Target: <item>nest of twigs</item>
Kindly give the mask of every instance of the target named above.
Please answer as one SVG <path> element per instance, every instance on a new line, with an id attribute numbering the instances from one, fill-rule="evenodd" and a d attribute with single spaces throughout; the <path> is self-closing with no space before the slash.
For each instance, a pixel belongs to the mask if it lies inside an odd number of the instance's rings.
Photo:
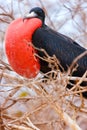
<path id="1" fill-rule="evenodd" d="M 56 58 L 55 56 L 51 57 L 47 55 L 48 56 L 44 59 L 49 62 L 49 66 L 51 67 L 51 71 L 49 73 L 43 74 L 39 74 L 36 78 L 32 79 L 27 79 L 20 76 L 15 73 L 11 68 L 11 67 L 4 62 L 0 60 L 0 130 L 64 130 L 68 129 L 77 130 L 81 130 L 81 127 L 85 129 L 85 126 L 81 125 L 82 124 L 87 120 L 87 107 L 86 105 L 87 101 L 83 98 L 82 93 L 83 92 L 87 91 L 87 87 L 82 87 L 80 86 L 81 82 L 86 81 L 87 81 L 86 74 L 87 76 L 87 72 L 81 77 L 76 77 L 70 76 L 71 70 L 76 70 L 74 69 L 76 68 L 72 69 L 74 65 L 72 65 L 76 62 L 76 58 L 75 60 L 70 67 L 67 72 L 61 72 L 59 69 L 59 62 Z M 67 84 L 69 84 L 70 80 L 72 80 L 76 81 L 76 84 L 70 89 L 67 88 Z M 79 56 L 77 59 L 80 58 Z"/>

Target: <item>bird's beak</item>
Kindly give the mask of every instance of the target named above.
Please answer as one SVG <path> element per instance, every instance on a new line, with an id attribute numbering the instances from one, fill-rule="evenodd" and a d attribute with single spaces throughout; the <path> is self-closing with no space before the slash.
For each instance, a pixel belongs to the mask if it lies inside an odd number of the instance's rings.
<path id="1" fill-rule="evenodd" d="M 37 17 L 37 14 L 34 12 L 30 12 L 32 13 L 28 13 L 25 17 L 24 15 L 23 21 L 26 19 Z"/>

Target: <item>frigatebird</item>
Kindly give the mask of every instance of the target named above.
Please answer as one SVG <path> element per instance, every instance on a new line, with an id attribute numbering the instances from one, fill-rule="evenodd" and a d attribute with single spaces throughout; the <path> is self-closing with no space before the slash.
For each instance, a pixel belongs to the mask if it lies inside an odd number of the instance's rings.
<path id="1" fill-rule="evenodd" d="M 69 37 L 58 32 L 54 30 L 50 27 L 45 24 L 45 12 L 39 7 L 35 7 L 30 10 L 29 14 L 24 17 L 24 19 L 35 18 L 35 17 L 42 20 L 42 27 L 39 28 L 35 30 L 35 32 L 33 34 L 32 38 L 32 42 L 36 48 L 43 49 L 49 54 L 47 55 L 51 56 L 55 55 L 59 61 L 61 65 L 64 69 L 66 72 L 76 58 L 77 57 L 81 54 L 85 52 L 86 50 L 85 48 L 81 46 L 75 41 Z M 78 66 L 76 70 L 77 71 L 74 71 L 72 75 L 77 76 L 81 76 L 79 77 L 83 76 L 83 75 L 87 69 L 87 55 L 85 55 L 79 59 L 76 63 Z M 50 71 L 50 67 L 48 66 L 48 62 L 45 61 L 41 59 L 40 60 L 41 69 L 40 70 L 44 73 L 45 73 L 49 71 Z M 39 56 L 44 57 L 44 53 L 40 51 L 38 51 Z M 83 96 L 87 97 L 87 92 L 86 92 L 82 94 L 85 95 Z M 87 82 L 85 82 L 81 84 L 83 84 L 84 85 L 82 86 L 87 85 Z M 70 84 L 68 87 L 71 88 Z"/>

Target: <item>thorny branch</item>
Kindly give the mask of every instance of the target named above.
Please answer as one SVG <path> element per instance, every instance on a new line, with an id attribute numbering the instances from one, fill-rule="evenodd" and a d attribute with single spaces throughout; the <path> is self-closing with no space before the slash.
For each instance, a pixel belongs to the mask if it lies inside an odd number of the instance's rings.
<path id="1" fill-rule="evenodd" d="M 87 51 L 84 52 L 75 58 L 72 63 L 70 67 L 69 68 L 67 73 L 69 74 L 67 75 L 71 74 L 73 69 L 77 63 L 79 59 L 80 59 L 86 55 L 87 55 Z"/>
<path id="2" fill-rule="evenodd" d="M 83 105 L 85 101 L 82 96 L 80 99 L 78 95 L 77 97 L 77 93 L 79 93 L 87 91 L 87 89 L 85 86 L 84 88 L 80 86 L 80 82 L 87 81 L 86 75 L 87 71 L 82 77 L 78 77 L 70 76 L 70 74 L 74 68 L 74 66 L 79 59 L 85 55 L 85 53 L 79 56 L 74 60 L 67 73 L 62 73 L 59 69 L 59 65 L 62 70 L 64 69 L 61 66 L 59 61 L 57 60 L 55 56 L 51 57 L 45 52 L 47 51 L 41 50 L 40 49 L 37 51 L 41 51 L 46 55 L 43 58 L 35 54 L 35 56 L 41 58 L 49 63 L 49 65 L 52 69 L 51 71 L 45 74 L 42 74 L 42 76 L 37 77 L 34 79 L 26 79 L 16 75 L 15 74 L 10 66 L 6 63 L 1 60 L 2 59 L 0 56 L 0 81 L 1 79 L 0 86 L 0 99 L 4 99 L 0 102 L 1 109 L 0 114 L 0 126 L 2 130 L 16 129 L 21 130 L 19 129 L 28 130 L 39 130 L 39 126 L 44 124 L 46 127 L 46 124 L 51 127 L 52 125 L 56 126 L 55 124 L 57 123 L 57 128 L 59 125 L 61 130 L 62 129 L 66 126 L 62 124 L 64 123 L 63 122 L 67 124 L 72 130 L 81 130 L 81 129 L 77 124 L 77 123 L 73 118 L 74 115 L 76 117 L 79 112 L 83 112 L 86 117 L 87 113 L 87 107 L 84 105 L 82 107 L 82 103 Z M 0 21 L 4 23 L 2 24 L 8 23 L 6 24 L 10 23 L 10 20 L 14 20 L 15 19 L 12 0 L 11 5 L 11 10 L 6 11 L 8 10 L 7 9 L 0 5 L 1 12 L 0 13 Z M 71 4 L 71 7 L 65 6 L 63 4 L 64 8 L 68 9 L 71 15 L 73 21 L 75 22 L 79 29 L 79 31 L 84 31 L 83 34 L 86 33 L 85 30 L 79 26 L 80 24 L 76 21 L 75 20 L 75 16 L 83 9 L 79 7 L 81 7 L 82 3 L 81 4 L 79 0 L 79 4 L 78 6 L 74 8 L 73 3 L 72 5 L 70 1 L 69 4 Z M 48 13 L 47 12 L 44 2 L 41 1 L 43 0 L 39 0 L 39 4 L 40 3 L 42 8 L 44 8 L 51 26 L 56 29 L 54 26 L 54 24 L 50 18 Z M 68 90 L 66 90 L 67 82 L 68 84 L 69 80 L 78 81 L 73 87 L 72 89 Z M 46 114 L 50 117 L 53 112 L 53 116 L 58 117 L 56 120 L 54 117 L 53 121 L 51 120 L 47 121 L 48 117 L 47 118 Z M 27 111 L 26 113 L 18 110 L 20 109 L 17 109 L 21 106 L 23 105 L 26 107 L 25 111 Z M 73 101 L 74 99 L 78 99 L 78 97 L 81 104 L 80 106 L 78 106 Z M 57 77 L 54 81 L 51 76 L 47 74 L 52 74 L 53 73 L 54 73 L 58 76 Z M 34 92 L 33 97 L 31 93 L 26 93 L 24 89 L 28 92 L 28 90 L 32 90 Z M 84 23 L 84 28 L 87 26 L 84 18 L 82 17 L 81 17 Z M 59 27 L 65 21 L 61 21 L 61 23 L 58 22 L 57 26 Z M 48 79 L 44 80 L 42 77 L 46 76 L 47 75 Z M 42 115 L 46 116 L 46 120 L 41 120 L 44 119 Z M 62 0 L 62 4 L 66 1 Z M 68 17 L 68 20 L 70 20 L 70 17 Z M 41 112 L 43 114 L 40 116 Z M 63 27 L 61 26 L 60 30 Z M 30 5 L 29 0 L 28 3 Z M 82 39 L 86 39 L 85 37 Z M 54 69 L 56 66 L 56 70 Z M 58 4 L 61 2 L 57 3 Z M 15 105 L 15 110 L 14 108 Z M 39 121 L 40 118 L 40 123 Z M 56 112 L 56 116 L 55 115 Z"/>

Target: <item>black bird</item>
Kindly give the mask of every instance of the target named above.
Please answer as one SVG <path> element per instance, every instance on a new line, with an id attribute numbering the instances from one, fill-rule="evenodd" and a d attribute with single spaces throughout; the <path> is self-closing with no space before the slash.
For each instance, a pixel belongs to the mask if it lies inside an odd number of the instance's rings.
<path id="1" fill-rule="evenodd" d="M 70 66 L 75 58 L 81 54 L 86 51 L 86 49 L 82 47 L 76 42 L 70 38 L 53 30 L 46 25 L 45 22 L 45 14 L 43 10 L 39 7 L 34 7 L 36 8 L 31 9 L 28 16 L 27 16 L 23 19 L 28 18 L 36 17 L 40 19 L 41 19 L 43 23 L 42 27 L 38 28 L 34 33 L 32 39 L 32 41 L 35 47 L 45 49 L 46 52 L 51 56 L 55 55 L 57 57 L 65 71 L 67 71 L 69 66 Z M 72 74 L 75 76 L 80 76 L 80 77 L 84 74 L 87 69 L 87 55 L 84 56 L 80 59 L 77 61 L 78 66 L 77 70 Z M 40 59 L 41 69 L 42 72 L 45 73 L 49 71 L 51 69 L 48 67 L 48 63 L 43 60 Z M 42 52 L 38 51 L 38 54 L 42 57 L 45 55 Z M 83 96 L 87 98 L 87 92 L 85 92 L 84 91 Z M 85 82 L 85 85 L 87 85 L 87 82 Z M 29 15 L 32 13 L 34 15 Z"/>

